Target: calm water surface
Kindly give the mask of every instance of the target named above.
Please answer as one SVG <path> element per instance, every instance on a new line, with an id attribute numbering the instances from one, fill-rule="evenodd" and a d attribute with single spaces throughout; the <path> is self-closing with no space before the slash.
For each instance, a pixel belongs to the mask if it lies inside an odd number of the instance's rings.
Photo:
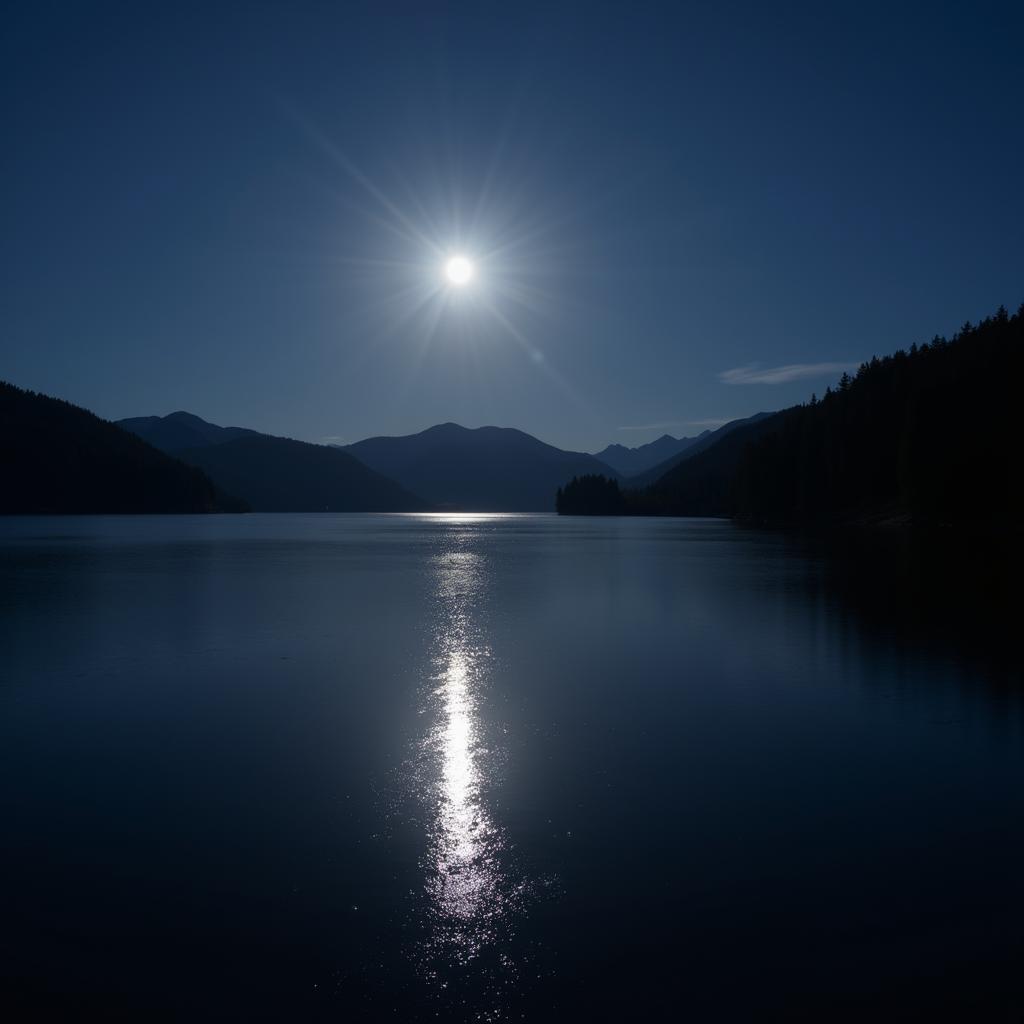
<path id="1" fill-rule="evenodd" d="M 15 518 L 0 522 L 0 778 L 4 1004 L 22 1019 L 243 1020 L 951 1020 L 1020 1022 L 1024 1011 L 1024 703 L 1012 601 L 973 560 L 939 545 L 842 545 L 746 531 L 715 521 L 557 519 L 551 516 L 252 516 L 238 517 Z"/>

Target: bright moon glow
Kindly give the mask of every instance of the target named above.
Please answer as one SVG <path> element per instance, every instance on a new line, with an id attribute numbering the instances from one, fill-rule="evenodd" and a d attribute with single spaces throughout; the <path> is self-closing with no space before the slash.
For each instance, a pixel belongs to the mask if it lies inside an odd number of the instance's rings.
<path id="1" fill-rule="evenodd" d="M 472 263 L 466 258 L 462 256 L 455 256 L 448 260 L 445 266 L 445 274 L 450 284 L 460 287 L 466 285 L 473 277 L 474 269 Z"/>

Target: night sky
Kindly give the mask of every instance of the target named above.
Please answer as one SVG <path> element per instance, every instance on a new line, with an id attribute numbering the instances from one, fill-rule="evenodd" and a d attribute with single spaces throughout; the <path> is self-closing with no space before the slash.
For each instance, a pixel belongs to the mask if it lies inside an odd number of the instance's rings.
<path id="1" fill-rule="evenodd" d="M 1024 301 L 1024 8 L 1019 4 L 432 4 L 31 4 L 6 12 L 0 42 L 4 144 L 0 198 L 0 378 L 81 404 L 108 418 L 189 410 L 211 420 L 320 442 L 414 432 L 439 421 L 516 426 L 559 446 L 594 451 L 613 441 L 632 445 L 804 400 L 851 365 Z M 444 285 L 443 261 L 457 252 L 475 260 L 476 280 L 458 292 Z"/>

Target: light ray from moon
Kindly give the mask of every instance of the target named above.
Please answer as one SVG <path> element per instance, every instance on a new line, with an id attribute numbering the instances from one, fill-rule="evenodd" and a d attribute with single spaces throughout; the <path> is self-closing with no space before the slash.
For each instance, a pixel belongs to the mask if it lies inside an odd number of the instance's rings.
<path id="1" fill-rule="evenodd" d="M 539 327 L 543 336 L 558 337 L 550 326 L 575 300 L 558 287 L 570 265 L 579 269 L 587 254 L 561 231 L 579 216 L 571 193 L 543 203 L 530 188 L 530 166 L 508 154 L 508 138 L 501 137 L 474 187 L 467 187 L 461 165 L 441 168 L 427 159 L 412 182 L 407 165 L 388 168 L 387 181 L 368 173 L 308 117 L 285 105 L 286 114 L 356 189 L 340 190 L 335 182 L 328 190 L 340 205 L 355 212 L 376 228 L 373 251 L 358 256 L 351 252 L 336 261 L 353 294 L 360 294 L 358 309 L 350 307 L 345 315 L 359 317 L 374 344 L 401 338 L 410 343 L 405 366 L 409 391 L 430 352 L 440 349 L 463 352 L 481 370 L 477 386 L 483 393 L 493 382 L 484 371 L 491 342 L 504 338 L 512 339 L 531 365 L 587 416 L 594 411 L 548 360 L 542 338 L 533 339 Z M 516 174 L 501 174 L 512 166 Z"/>

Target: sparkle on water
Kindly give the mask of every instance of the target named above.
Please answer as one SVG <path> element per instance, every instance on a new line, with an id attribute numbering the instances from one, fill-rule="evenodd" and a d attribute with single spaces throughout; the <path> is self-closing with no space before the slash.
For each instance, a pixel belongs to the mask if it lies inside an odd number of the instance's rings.
<path id="1" fill-rule="evenodd" d="M 476 703 L 471 686 L 473 668 L 466 652 L 454 649 L 451 654 L 437 695 L 441 703 L 443 717 L 438 736 L 442 763 L 433 854 L 434 871 L 430 886 L 438 910 L 443 920 L 456 928 L 458 940 L 465 954 L 471 955 L 483 937 L 478 922 L 494 908 L 487 905 L 494 894 L 494 880 L 490 851 L 500 841 L 481 801 L 480 743 L 477 734 Z"/>
<path id="2" fill-rule="evenodd" d="M 423 941 L 415 956 L 424 975 L 451 993 L 465 982 L 492 992 L 481 1019 L 500 1020 L 505 1000 L 501 989 L 518 984 L 518 966 L 509 955 L 509 938 L 516 919 L 524 912 L 530 883 L 512 864 L 508 838 L 489 809 L 500 751 L 486 713 L 489 647 L 485 621 L 489 567 L 475 548 L 479 529 L 488 525 L 488 516 L 440 516 L 450 528 L 444 550 L 434 558 L 434 589 L 437 619 L 433 657 L 435 672 L 424 695 L 431 724 L 419 741 L 420 799 L 427 809 L 427 843 L 422 862 L 423 876 Z"/>
<path id="3" fill-rule="evenodd" d="M 480 701 L 483 678 L 482 665 L 488 654 L 473 611 L 482 594 L 484 571 L 479 555 L 465 548 L 465 536 L 460 529 L 454 533 L 456 548 L 437 558 L 437 589 L 442 626 L 437 638 L 439 674 L 431 697 L 436 713 L 435 726 L 425 741 L 434 761 L 432 801 L 434 808 L 427 865 L 427 890 L 436 927 L 433 941 L 461 964 L 473 959 L 492 935 L 491 922 L 501 912 L 500 867 L 495 860 L 503 842 L 488 813 L 482 796 L 488 773 L 480 721 Z"/>

